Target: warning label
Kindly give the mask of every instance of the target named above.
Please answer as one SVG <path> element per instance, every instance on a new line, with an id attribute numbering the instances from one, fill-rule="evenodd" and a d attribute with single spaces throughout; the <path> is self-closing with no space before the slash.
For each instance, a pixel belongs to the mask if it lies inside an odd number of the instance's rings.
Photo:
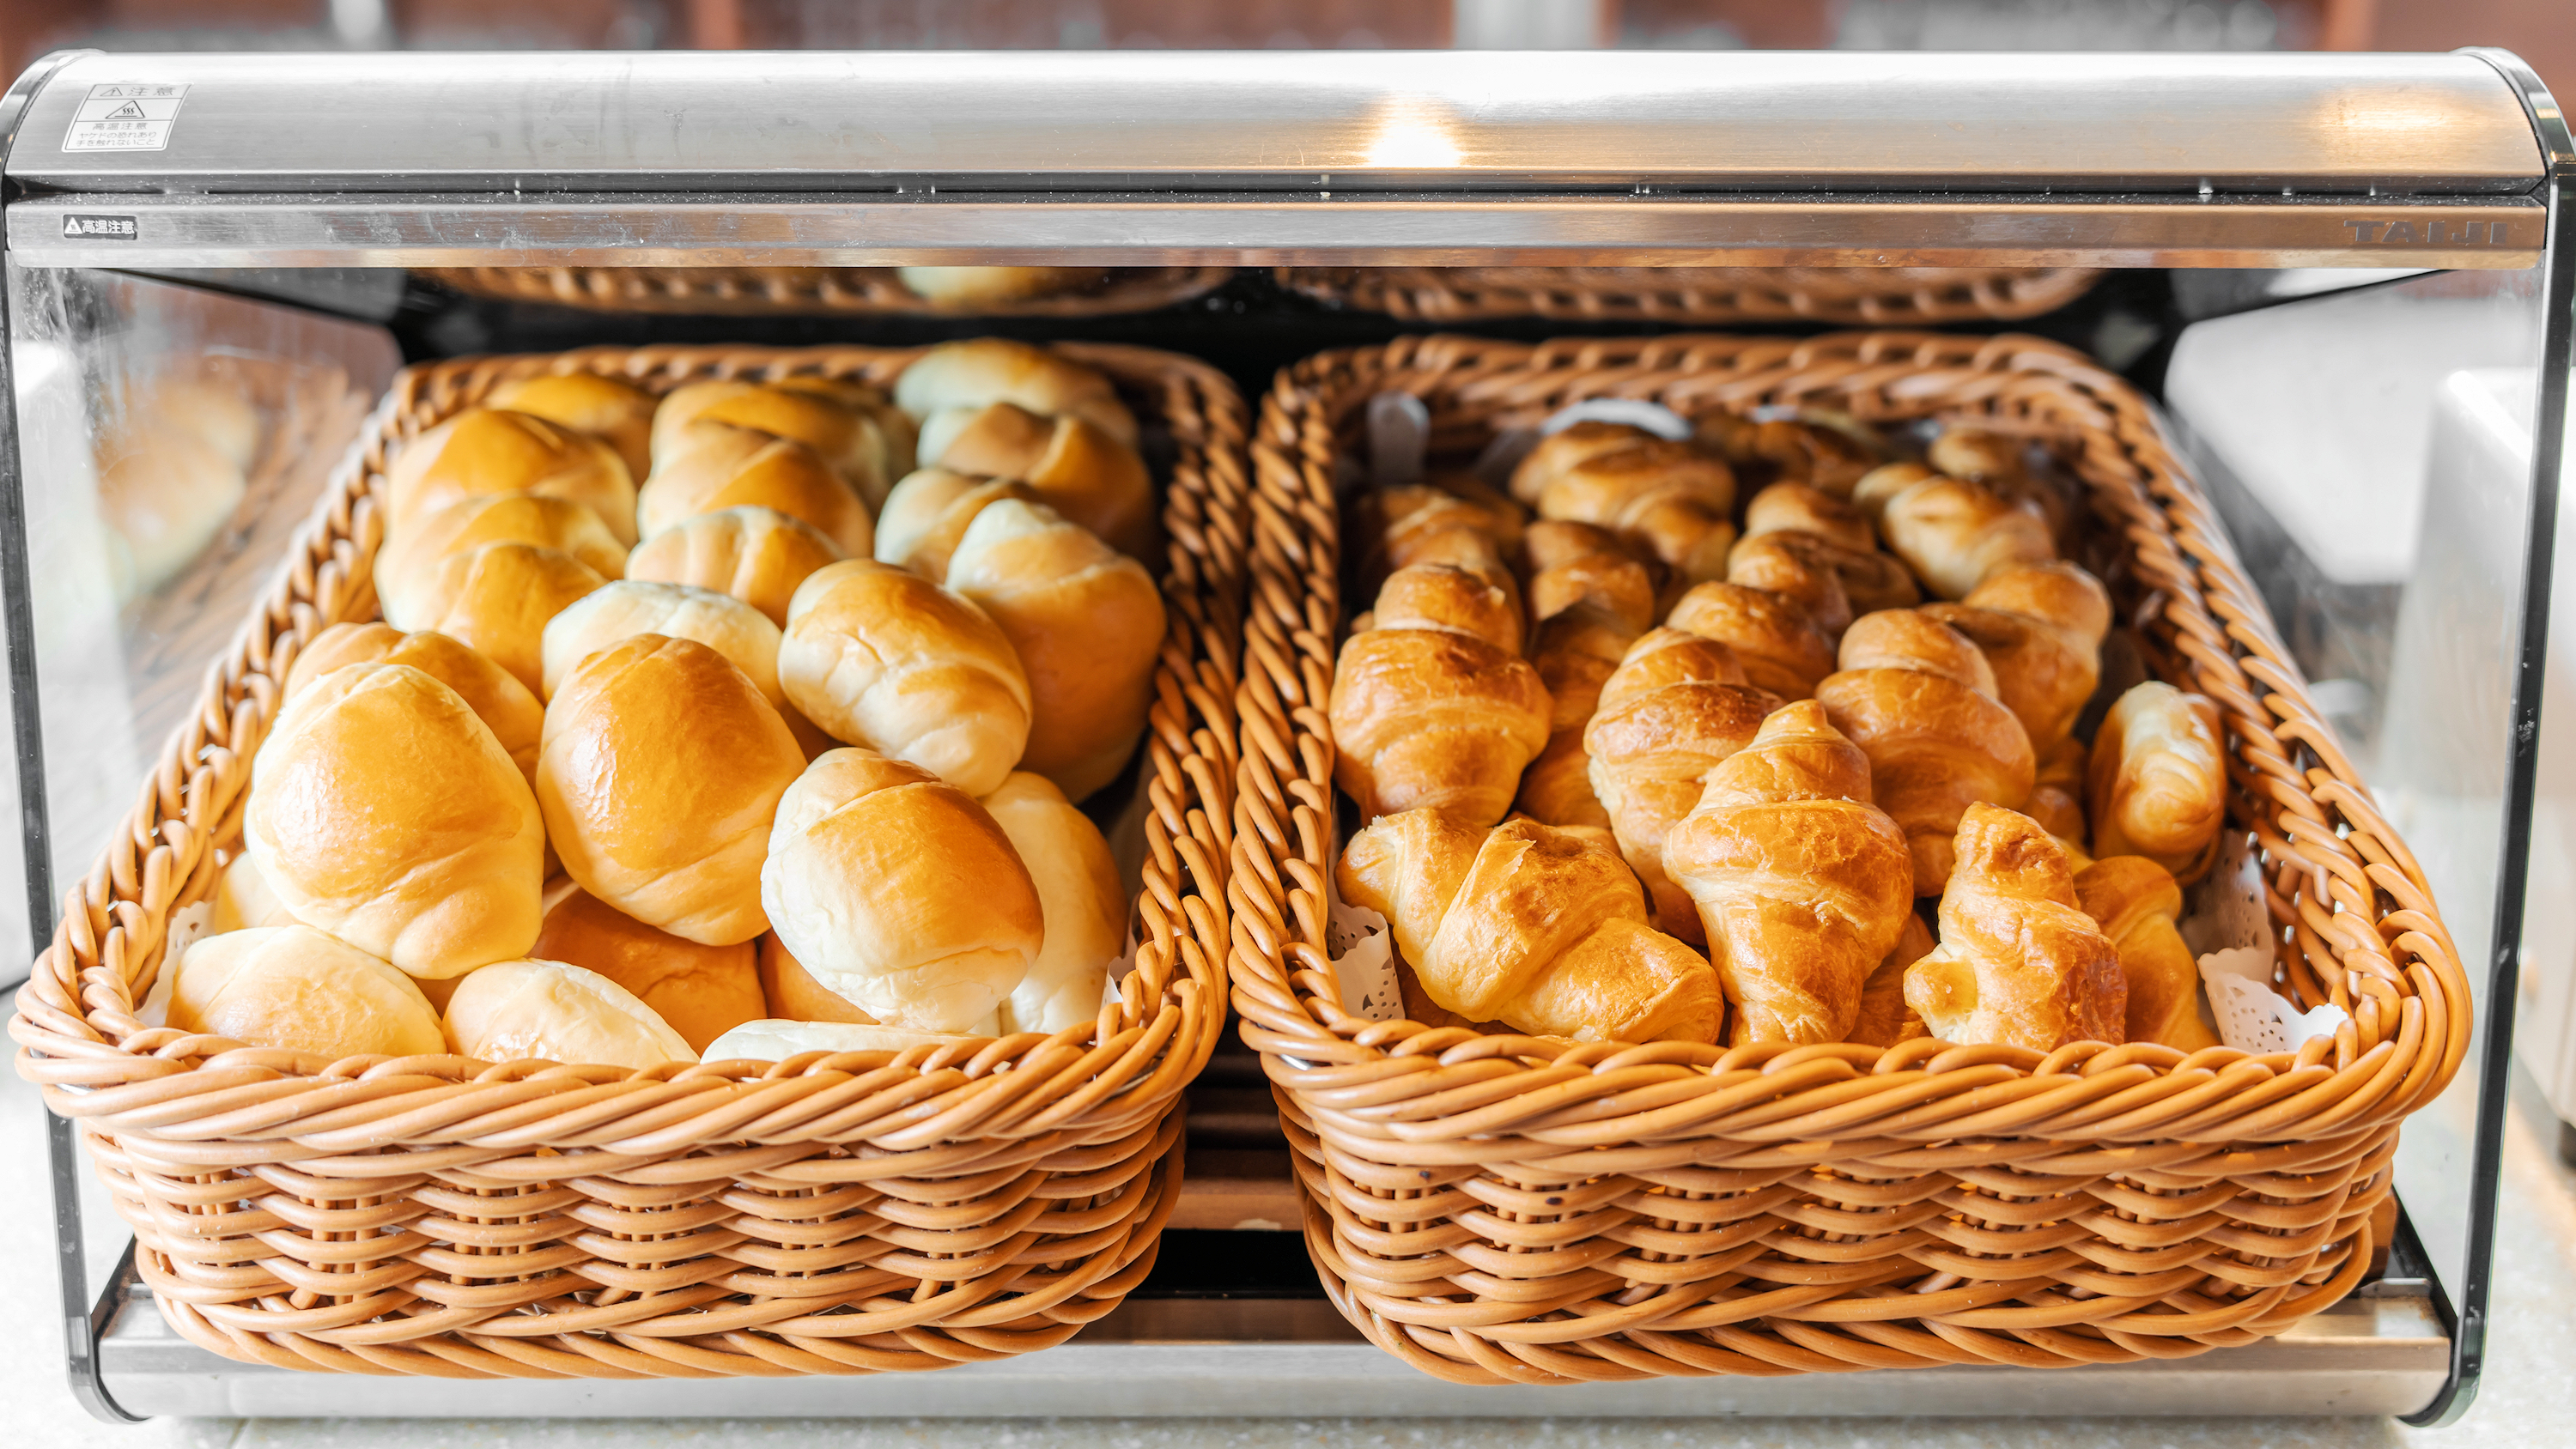
<path id="1" fill-rule="evenodd" d="M 94 85 L 80 105 L 63 141 L 63 151 L 158 150 L 166 148 L 175 120 L 187 90 L 187 85 L 130 83 Z"/>

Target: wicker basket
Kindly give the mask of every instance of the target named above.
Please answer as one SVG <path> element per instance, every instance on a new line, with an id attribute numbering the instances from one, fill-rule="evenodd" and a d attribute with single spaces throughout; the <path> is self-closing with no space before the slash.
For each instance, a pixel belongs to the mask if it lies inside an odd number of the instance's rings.
<path id="1" fill-rule="evenodd" d="M 198 713 L 170 744 L 113 847 L 67 897 L 63 923 L 17 1001 L 18 1066 L 83 1133 L 118 1209 L 137 1234 L 136 1267 L 182 1335 L 229 1358 L 295 1368 L 458 1376 L 613 1377 L 876 1372 L 985 1360 L 1057 1344 L 1116 1305 L 1148 1271 L 1178 1188 L 1181 1093 L 1223 1029 L 1220 971 L 1247 505 L 1241 398 L 1203 363 L 1140 348 L 1062 344 L 1062 353 L 1103 370 L 1177 452 L 1166 494 L 1168 616 L 1141 779 L 1146 847 L 1136 966 L 1117 1005 L 1083 1029 L 889 1053 L 806 1054 L 762 1071 L 676 1063 L 645 1072 L 443 1057 L 322 1059 L 139 1024 L 134 1005 L 161 964 L 169 920 L 215 885 L 217 848 L 238 841 L 249 766 L 297 649 L 328 624 L 374 616 L 369 567 L 382 530 L 375 497 L 388 450 L 514 378 L 551 370 L 613 372 L 659 392 L 693 379 L 818 373 L 888 382 L 918 351 L 663 347 L 437 363 L 402 373 L 274 588 L 212 673 Z"/>
<path id="2" fill-rule="evenodd" d="M 1280 268 L 1281 283 L 1316 299 L 1414 321 L 1438 323 L 1521 317 L 1590 322 L 1652 322 L 1695 325 L 1786 321 L 1886 325 L 2029 318 L 2055 310 L 2087 291 L 2101 273 L 2094 269 L 1581 267 L 1492 267 Z"/>
<path id="3" fill-rule="evenodd" d="M 1232 900 L 1234 1002 L 1271 1078 L 1300 1168 L 1308 1247 L 1336 1304 L 1374 1342 L 1424 1371 L 1459 1382 L 1544 1384 L 1658 1375 L 1765 1374 L 1960 1363 L 2049 1366 L 2183 1356 L 2276 1334 L 2343 1297 L 2366 1275 L 2399 1121 L 2449 1082 L 2469 1038 L 2468 988 L 2419 870 L 2343 759 L 2201 495 L 2130 388 L 2075 353 L 2038 339 L 1878 332 L 1793 341 L 1708 336 L 1517 345 L 1445 336 L 1324 354 L 1280 374 L 1259 425 Z M 1656 398 L 1687 412 L 1797 401 L 1847 409 L 1866 419 L 1972 418 L 2059 439 L 2121 561 L 2110 582 L 2158 671 L 2219 701 L 2230 747 L 2231 821 L 2256 839 L 2290 995 L 2345 1005 L 2354 1021 L 2291 1055 L 2079 1044 L 2046 1056 L 2007 1047 L 1587 1045 L 1366 1020 L 1343 1010 L 1321 941 L 1334 830 L 1333 748 L 1323 714 L 1339 623 L 1334 463 L 1370 395 L 1411 391 L 1429 405 L 1436 453 L 1458 452 L 1588 395 Z"/>
<path id="4" fill-rule="evenodd" d="M 939 305 L 905 288 L 895 268 L 478 267 L 422 270 L 421 274 L 474 296 L 623 313 L 707 315 L 894 315 L 1084 318 L 1152 311 L 1197 297 L 1223 284 L 1233 273 L 1229 267 L 1116 268 L 1101 286 L 994 305 L 963 308 Z"/>

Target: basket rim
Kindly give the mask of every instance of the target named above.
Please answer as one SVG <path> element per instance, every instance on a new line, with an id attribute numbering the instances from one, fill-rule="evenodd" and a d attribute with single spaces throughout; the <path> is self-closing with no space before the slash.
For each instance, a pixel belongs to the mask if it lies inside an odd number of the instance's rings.
<path id="1" fill-rule="evenodd" d="M 170 914 L 212 893 L 216 846 L 237 837 L 249 766 L 297 647 L 329 624 L 374 614 L 370 563 L 383 531 L 372 493 L 387 450 L 515 378 L 572 371 L 617 374 L 657 391 L 702 378 L 824 373 L 886 381 L 930 347 L 662 345 L 444 359 L 405 367 L 362 428 L 271 588 L 207 677 L 196 715 L 175 733 L 97 865 L 68 890 L 60 923 L 17 998 L 10 1023 L 20 1074 L 40 1084 L 50 1110 L 126 1140 L 194 1158 L 282 1160 L 367 1149 L 455 1149 L 467 1144 L 586 1153 L 604 1164 L 711 1143 L 862 1145 L 910 1162 L 942 1143 L 1020 1139 L 1035 1146 L 1150 1121 L 1203 1065 L 1223 1021 L 1216 975 L 1226 933 L 1222 881 L 1229 857 L 1234 635 L 1239 628 L 1243 526 L 1224 517 L 1227 493 L 1240 497 L 1245 407 L 1229 380 L 1197 358 L 1125 344 L 1045 344 L 1109 373 L 1132 394 L 1162 389 L 1150 413 L 1172 422 L 1179 454 L 1165 491 L 1166 553 L 1156 577 L 1168 614 L 1138 787 L 1147 829 L 1136 966 L 1121 1002 L 1087 1027 L 857 1053 L 806 1052 L 779 1062 L 668 1063 L 645 1070 L 531 1060 L 492 1064 L 455 1056 L 324 1058 L 136 1023 L 137 985 L 157 969 Z"/>
<path id="2" fill-rule="evenodd" d="M 1687 325 L 1796 321 L 1888 327 L 1945 322 L 2027 320 L 2063 307 L 2094 287 L 2105 269 L 2078 267 L 1600 267 L 1536 265 L 1520 266 L 1277 267 L 1275 275 L 1281 286 L 1329 304 L 1365 309 L 1424 325 L 1523 317 L 1560 321 L 1657 322 Z"/>
<path id="3" fill-rule="evenodd" d="M 1257 532 L 1243 678 L 1229 973 L 1245 1039 L 1331 1151 L 1400 1164 L 1565 1161 L 1576 1151 L 1688 1162 L 1694 1144 L 1982 1144 L 2307 1143 L 2391 1125 L 2441 1092 L 2466 1054 L 2471 996 L 2423 874 L 2335 743 L 2207 501 L 2144 398 L 2074 349 L 2036 337 L 1864 329 L 1798 339 L 1709 333 L 1517 343 L 1437 333 L 1323 353 L 1280 372 L 1266 397 L 1254 446 Z M 1892 1047 L 1582 1043 L 1359 1019 L 1342 1009 L 1322 937 L 1322 898 L 1334 848 L 1331 738 L 1321 710 L 1339 640 L 1339 534 L 1331 471 L 1337 428 L 1374 391 L 1408 388 L 1432 404 L 1435 448 L 1477 432 L 1443 416 L 1467 407 L 1534 422 L 1571 396 L 1659 396 L 1684 379 L 1697 409 L 1798 399 L 1835 402 L 1876 421 L 1968 414 L 2081 435 L 2073 465 L 2145 597 L 2132 621 L 2165 651 L 2152 674 L 2181 678 L 2217 701 L 2227 724 L 2231 819 L 2267 857 L 2265 889 L 2292 989 L 2346 1005 L 2345 1027 L 2285 1054 L 2084 1043 L 2051 1053 L 1916 1040 Z M 2321 986 L 2316 955 L 2339 966 Z"/>
<path id="4" fill-rule="evenodd" d="M 1186 301 L 1223 285 L 1236 270 L 1231 266 L 1160 266 L 1116 269 L 1099 290 L 1035 296 L 986 306 L 947 307 L 909 291 L 892 267 L 489 266 L 421 269 L 423 274 L 470 295 L 624 313 L 759 315 L 798 312 L 950 318 L 1090 318 L 1148 312 Z"/>

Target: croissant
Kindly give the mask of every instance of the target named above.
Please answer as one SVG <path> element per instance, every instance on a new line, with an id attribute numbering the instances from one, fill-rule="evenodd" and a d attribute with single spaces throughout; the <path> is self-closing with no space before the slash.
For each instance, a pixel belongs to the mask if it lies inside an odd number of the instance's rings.
<path id="1" fill-rule="evenodd" d="M 1728 553 L 1726 581 L 1780 595 L 1800 607 L 1828 638 L 1839 638 L 1854 620 L 1854 607 L 1840 575 L 1822 555 L 1835 546 L 1813 535 L 1777 532 L 1740 539 Z"/>
<path id="2" fill-rule="evenodd" d="M 1846 1039 L 1851 1042 L 1884 1048 L 1929 1034 L 1920 1016 L 1904 1002 L 1904 976 L 1912 964 L 1935 949 L 1935 940 L 1919 916 L 1908 911 L 1896 946 L 1883 958 L 1863 983 L 1858 1019 Z"/>
<path id="3" fill-rule="evenodd" d="M 1590 840 L 1528 820 L 1514 820 L 1487 831 L 1435 810 L 1415 809 L 1383 817 L 1353 835 L 1336 868 L 1341 898 L 1387 916 L 1399 952 L 1434 1005 L 1468 1022 L 1498 1021 L 1516 1032 L 1591 1041 L 1713 1040 L 1723 1017 L 1723 998 L 1713 969 L 1686 945 L 1649 927 L 1638 883 L 1614 852 Z"/>
<path id="4" fill-rule="evenodd" d="M 1940 945 L 1907 970 L 1904 996 L 1934 1038 L 1956 1045 L 2003 1044 L 2048 1054 L 2074 1041 L 2123 1042 L 2128 990 L 2117 951 L 2095 920 L 2080 907 L 2065 854 L 2036 822 L 2000 806 L 1980 804 L 1968 808 L 1955 839 L 1957 865 L 1938 907 Z"/>
<path id="5" fill-rule="evenodd" d="M 1648 563 L 1634 555 L 1610 530 L 1566 520 L 1540 520 L 1523 533 L 1521 559 L 1529 580 L 1527 594 L 1531 618 L 1541 622 L 1579 602 L 1591 601 L 1626 621 L 1634 633 L 1652 625 L 1657 614 L 1657 581 Z"/>
<path id="6" fill-rule="evenodd" d="M 1589 777 L 1589 756 L 1583 745 L 1584 730 L 1596 710 L 1602 687 L 1639 633 L 1629 620 L 1587 599 L 1552 614 L 1539 625 L 1531 661 L 1552 702 L 1548 743 L 1523 772 L 1514 808 L 1545 823 L 1561 827 L 1578 825 L 1608 830 L 1611 821 L 1594 794 Z"/>
<path id="7" fill-rule="evenodd" d="M 2198 1013 L 2198 974 L 2193 955 L 2175 927 L 2184 903 L 2179 885 L 2165 869 L 2144 857 L 2123 855 L 2104 859 L 2083 868 L 2073 879 L 2079 904 L 2113 943 L 2126 984 L 2125 1041 L 2159 1043 L 2187 1053 L 2221 1043 Z"/>
<path id="8" fill-rule="evenodd" d="M 1724 463 L 1688 445 L 1656 439 L 1592 456 L 1562 471 L 1538 498 L 1541 517 L 1590 523 L 1610 529 L 1669 569 L 1680 582 L 1691 583 L 1723 577 L 1727 553 L 1737 535 L 1730 516 L 1736 494 L 1732 473 Z"/>
<path id="9" fill-rule="evenodd" d="M 1835 670 L 1835 646 L 1800 607 L 1776 594 L 1739 584 L 1710 581 L 1693 587 L 1674 605 L 1665 620 L 1667 626 L 1728 644 L 1742 664 L 1748 682 L 1789 699 L 1811 697 L 1818 682 Z"/>
<path id="10" fill-rule="evenodd" d="M 1696 440 L 1717 451 L 1739 470 L 1758 470 L 1781 480 L 1807 485 L 1836 498 L 1848 497 L 1855 482 L 1880 460 L 1877 450 L 1853 435 L 1861 427 L 1844 415 L 1815 413 L 1799 419 L 1779 418 L 1758 422 L 1735 415 L 1719 413 L 1704 416 L 1695 423 Z"/>
<path id="11" fill-rule="evenodd" d="M 2080 566 L 2061 560 L 2010 566 L 1991 574 L 1960 601 L 1965 605 L 2015 614 L 2053 629 L 2075 650 L 2096 658 L 2112 619 L 2110 598 L 2100 581 Z"/>
<path id="12" fill-rule="evenodd" d="M 2065 738 L 2037 757 L 2033 789 L 2021 811 L 2042 825 L 2068 853 L 2072 866 L 2080 872 L 2093 861 L 2085 846 L 2088 834 L 2082 803 L 2089 752 L 2083 741 Z"/>
<path id="13" fill-rule="evenodd" d="M 1776 482 L 1756 492 L 1747 506 L 1743 535 L 1748 538 L 1777 531 L 1814 534 L 1856 551 L 1869 552 L 1878 548 L 1875 530 L 1865 513 L 1851 503 L 1801 482 Z"/>
<path id="14" fill-rule="evenodd" d="M 1525 521 L 1519 506 L 1495 494 L 1473 499 L 1430 484 L 1412 484 L 1377 490 L 1361 496 L 1355 522 L 1355 536 L 1377 539 L 1364 562 L 1362 581 L 1374 588 L 1396 569 L 1419 563 L 1444 562 L 1500 572 L 1521 541 Z"/>
<path id="15" fill-rule="evenodd" d="M 1336 780 L 1370 818 L 1424 806 L 1449 810 L 1470 823 L 1489 827 L 1507 812 L 1524 768 L 1548 742 L 1551 702 L 1534 668 L 1518 656 L 1519 614 L 1492 583 L 1449 566 L 1423 565 L 1391 575 L 1380 597 L 1385 620 L 1353 632 L 1339 653 L 1327 713 L 1337 747 Z M 1507 627 L 1508 648 L 1490 635 Z"/>
<path id="16" fill-rule="evenodd" d="M 2144 855 L 2188 885 L 2206 874 L 2214 860 L 2225 813 L 2226 778 L 2220 717 L 2215 702 L 2151 679 L 2132 688 L 2114 703 L 2096 735 L 2090 763 L 2088 796 L 2096 857 Z"/>
<path id="17" fill-rule="evenodd" d="M 1966 809 L 1981 801 L 2017 808 L 2029 797 L 2036 765 L 2027 734 L 2015 717 L 1992 697 L 1950 675 L 1919 667 L 1866 667 L 1841 671 L 1819 683 L 1815 693 L 1834 726 L 1861 748 L 1871 762 L 1876 803 L 1904 828 L 1915 859 L 1915 892 L 1926 895 L 1940 892 L 1950 875 L 1952 838 Z"/>
<path id="18" fill-rule="evenodd" d="M 2017 506 L 1983 485 L 1926 472 L 1917 465 L 1893 464 L 1871 471 L 1856 486 L 1853 500 L 1874 518 L 1884 542 L 1937 596 L 1958 600 L 1994 573 L 2011 566 L 2053 560 L 2057 554 L 2047 519 Z"/>
<path id="19" fill-rule="evenodd" d="M 1821 706 L 1810 699 L 1769 714 L 1750 743 L 1710 771 L 1696 807 L 1670 829 L 1662 851 L 1664 868 L 1693 904 L 1732 1015 L 1729 1043 L 1827 1043 L 1846 1040 L 1858 1020 L 1865 980 L 1896 945 L 1913 910 L 1913 866 L 1904 833 L 1871 802 L 1870 770 L 1864 754 L 1832 729 Z"/>
<path id="20" fill-rule="evenodd" d="M 2109 599 L 2097 581 L 2075 565 L 2061 562 L 2005 569 L 1978 586 L 1962 604 L 1928 604 L 1922 611 L 1973 640 L 1992 666 L 1999 699 L 2021 719 L 2037 751 L 2044 755 L 2069 736 L 2099 682 L 2099 644 L 2109 625 Z"/>
<path id="21" fill-rule="evenodd" d="M 1704 775 L 1752 742 L 1765 717 L 1782 705 L 1777 695 L 1746 685 L 1725 646 L 1671 629 L 1659 629 L 1639 638 L 1602 688 L 1600 708 L 1584 730 L 1589 779 L 1624 856 L 1646 888 L 1658 929 L 1695 944 L 1704 939 L 1700 919 L 1687 891 L 1667 875 L 1663 857 L 1666 835 L 1700 800 Z"/>
<path id="22" fill-rule="evenodd" d="M 2070 503 L 2061 491 L 2040 480 L 2028 466 L 2029 440 L 2023 437 L 1955 424 L 1940 431 L 1926 451 L 1931 466 L 1943 474 L 1983 485 L 2008 501 L 2037 512 L 2049 525 L 2052 535 L 2061 535 L 2070 521 Z"/>
<path id="23" fill-rule="evenodd" d="M 1992 664 L 1970 638 L 1923 610 L 1904 609 L 1875 612 L 1860 619 L 1844 634 L 1837 656 L 1841 670 L 1912 669 L 1941 675 L 1992 699 L 2000 695 Z"/>
<path id="24" fill-rule="evenodd" d="M 1584 419 L 1540 439 L 1516 467 L 1507 487 L 1512 498 L 1527 506 L 1535 508 L 1548 487 L 1573 468 L 1596 457 L 1634 447 L 1663 441 L 1658 435 L 1629 424 Z"/>

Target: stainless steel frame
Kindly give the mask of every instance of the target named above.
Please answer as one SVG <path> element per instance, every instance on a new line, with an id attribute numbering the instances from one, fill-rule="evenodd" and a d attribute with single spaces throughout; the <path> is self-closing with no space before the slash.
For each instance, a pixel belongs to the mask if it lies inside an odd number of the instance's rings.
<path id="1" fill-rule="evenodd" d="M 487 1382 L 463 1399 L 431 1382 L 297 1374 L 222 1361 L 171 1337 L 122 1264 L 94 1300 L 80 1246 L 79 1166 L 59 1118 L 52 1139 L 72 1380 L 101 1418 L 148 1413 L 506 1414 L 1575 1413 L 2396 1413 L 2434 1421 L 2463 1410 L 2478 1371 L 2521 884 L 2512 830 L 2525 830 L 2576 271 L 2576 147 L 2548 94 L 2512 56 L 1400 55 L 79 55 L 45 60 L 0 99 L 7 194 L 0 244 L 19 266 L 136 269 L 967 263 L 1535 262 L 2546 270 L 2548 330 L 2538 432 L 2516 754 L 2476 1140 L 2480 1212 L 2463 1281 L 2389 1279 L 2279 1341 L 2177 1362 L 2035 1374 L 1974 1370 L 1467 1391 L 1414 1374 L 1361 1342 L 1320 1297 L 1143 1297 L 1056 1351 L 931 1375 L 720 1383 Z M 15 416 L 0 351 L 0 544 L 27 826 L 41 845 L 44 813 Z M 99 86 L 186 87 L 159 150 L 66 150 L 68 131 Z M 53 890 L 41 848 L 28 854 L 35 928 L 50 931 Z"/>

